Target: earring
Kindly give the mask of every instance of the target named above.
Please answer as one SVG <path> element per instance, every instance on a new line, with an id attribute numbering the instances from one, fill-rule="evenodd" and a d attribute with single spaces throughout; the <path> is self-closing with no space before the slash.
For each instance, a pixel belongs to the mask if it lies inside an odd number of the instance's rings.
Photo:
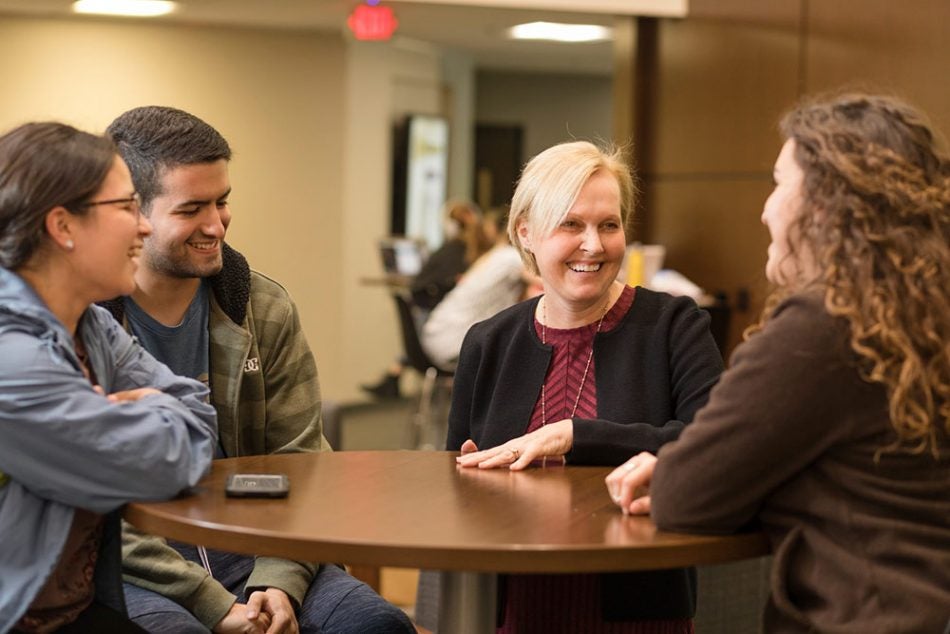
<path id="1" fill-rule="evenodd" d="M 68 250 L 72 250 L 75 246 L 73 241 L 71 239 L 67 239 L 64 244 L 65 248 Z"/>

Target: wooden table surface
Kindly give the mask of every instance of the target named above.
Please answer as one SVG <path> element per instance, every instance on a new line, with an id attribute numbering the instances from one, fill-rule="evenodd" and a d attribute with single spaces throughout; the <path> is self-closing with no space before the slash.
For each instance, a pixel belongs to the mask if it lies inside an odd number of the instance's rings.
<path id="1" fill-rule="evenodd" d="M 647 517 L 624 517 L 609 498 L 604 482 L 608 467 L 551 466 L 523 471 L 459 469 L 453 452 L 379 451 L 261 456 L 216 460 L 211 473 L 189 495 L 161 503 L 134 503 L 127 506 L 124 518 L 146 532 L 231 551 L 306 560 L 479 572 L 602 572 L 653 569 L 724 562 L 767 554 L 769 546 L 761 533 L 720 537 L 661 533 Z M 284 473 L 290 477 L 290 495 L 284 499 L 237 499 L 224 496 L 225 481 L 231 473 Z"/>

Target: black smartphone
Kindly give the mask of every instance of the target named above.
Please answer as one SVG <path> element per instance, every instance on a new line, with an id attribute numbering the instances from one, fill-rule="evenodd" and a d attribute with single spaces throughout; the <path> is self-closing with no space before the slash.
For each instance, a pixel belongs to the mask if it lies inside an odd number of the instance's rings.
<path id="1" fill-rule="evenodd" d="M 228 477 L 226 484 L 226 496 L 231 497 L 252 497 L 275 498 L 287 497 L 289 490 L 289 478 L 283 474 L 233 474 Z"/>

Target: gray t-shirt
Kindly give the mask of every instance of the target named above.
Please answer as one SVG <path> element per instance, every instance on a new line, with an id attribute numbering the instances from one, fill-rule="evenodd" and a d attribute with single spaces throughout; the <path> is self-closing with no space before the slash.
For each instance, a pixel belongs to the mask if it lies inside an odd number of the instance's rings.
<path id="1" fill-rule="evenodd" d="M 195 379 L 209 386 L 210 366 L 210 340 L 209 329 L 210 303 L 207 283 L 203 279 L 180 324 L 171 327 L 163 325 L 149 315 L 128 296 L 124 297 L 125 313 L 132 333 L 143 347 L 157 359 L 168 366 L 176 374 Z M 219 440 L 216 450 L 216 458 L 226 457 Z"/>
<path id="2" fill-rule="evenodd" d="M 199 380 L 208 386 L 209 380 L 209 325 L 210 305 L 207 284 L 202 281 L 180 324 L 170 327 L 162 324 L 151 317 L 128 296 L 124 298 L 125 312 L 132 332 L 143 347 L 177 374 Z"/>

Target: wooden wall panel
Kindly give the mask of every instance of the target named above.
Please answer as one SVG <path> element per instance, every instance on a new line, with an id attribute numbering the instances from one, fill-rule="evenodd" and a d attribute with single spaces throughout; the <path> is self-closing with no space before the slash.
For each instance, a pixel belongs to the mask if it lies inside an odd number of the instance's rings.
<path id="1" fill-rule="evenodd" d="M 760 222 L 762 206 L 771 188 L 770 180 L 760 178 L 747 180 L 663 180 L 651 184 L 651 199 L 657 212 L 652 218 L 655 241 L 667 247 L 666 267 L 679 271 L 710 293 L 726 291 L 733 308 L 730 348 L 738 342 L 745 326 L 756 318 L 767 289 L 764 270 L 769 239 L 767 230 Z M 740 298 L 743 292 L 748 296 L 747 308 L 743 308 Z"/>
<path id="2" fill-rule="evenodd" d="M 710 292 L 723 291 L 733 308 L 731 345 L 739 341 L 739 333 L 756 317 L 766 288 L 763 272 L 768 236 L 759 219 L 763 202 L 770 189 L 772 166 L 781 143 L 775 125 L 780 114 L 797 99 L 799 89 L 801 0 L 776 0 L 765 3 L 754 0 L 696 0 L 691 3 L 691 16 L 684 20 L 661 20 L 659 24 L 655 94 L 645 96 L 651 122 L 640 127 L 641 134 L 648 135 L 648 152 L 641 159 L 640 169 L 644 191 L 643 230 L 637 239 L 666 245 L 668 266 L 679 271 Z"/>
<path id="3" fill-rule="evenodd" d="M 799 48 L 798 37 L 799 23 L 798 0 L 775 0 L 765 3 L 754 0 L 732 0 L 718 11 L 716 1 L 691 1 L 691 17 L 685 20 L 661 20 L 659 47 L 660 71 L 653 109 L 655 116 L 654 155 L 649 163 L 649 171 L 659 174 L 694 174 L 696 178 L 739 172 L 770 172 L 777 135 L 775 125 L 778 116 L 797 97 Z M 740 19 L 743 10 L 748 14 Z"/>
<path id="4" fill-rule="evenodd" d="M 849 84 L 888 92 L 904 97 L 928 113 L 933 123 L 946 135 L 950 135 L 950 4 L 947 0 L 906 0 L 900 3 L 889 0 L 835 0 L 835 2 L 812 2 L 808 3 L 806 63 L 805 68 L 806 85 L 809 92 L 831 90 Z"/>
<path id="5" fill-rule="evenodd" d="M 635 118 L 638 140 L 648 148 L 639 165 L 645 201 L 643 215 L 634 226 L 634 239 L 667 245 L 667 266 L 677 269 L 708 290 L 724 289 L 735 307 L 742 290 L 750 292 L 750 311 L 735 314 L 734 334 L 755 317 L 765 288 L 763 270 L 768 237 L 757 217 L 770 188 L 771 168 L 781 143 L 777 131 L 777 119 L 803 95 L 848 85 L 898 93 L 922 108 L 945 135 L 950 134 L 950 47 L 950 0 L 691 0 L 689 18 L 659 20 L 651 94 L 634 96 L 649 114 L 646 124 Z"/>

